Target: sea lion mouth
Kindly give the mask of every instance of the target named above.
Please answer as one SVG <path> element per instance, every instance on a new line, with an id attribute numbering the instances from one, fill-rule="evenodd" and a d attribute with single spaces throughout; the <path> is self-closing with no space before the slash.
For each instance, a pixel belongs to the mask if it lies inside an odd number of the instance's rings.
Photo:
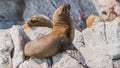
<path id="1" fill-rule="evenodd" d="M 31 22 L 26 23 L 29 24 L 27 25 L 31 27 L 32 25 L 32 23 Z"/>

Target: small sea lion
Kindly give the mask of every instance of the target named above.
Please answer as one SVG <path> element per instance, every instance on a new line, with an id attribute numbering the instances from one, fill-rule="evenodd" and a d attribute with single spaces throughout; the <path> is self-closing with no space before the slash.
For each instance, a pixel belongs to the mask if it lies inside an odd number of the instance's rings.
<path id="1" fill-rule="evenodd" d="M 92 26 L 96 24 L 97 21 L 100 21 L 100 17 L 92 14 L 88 16 L 86 20 L 86 22 L 87 28 L 91 28 Z"/>

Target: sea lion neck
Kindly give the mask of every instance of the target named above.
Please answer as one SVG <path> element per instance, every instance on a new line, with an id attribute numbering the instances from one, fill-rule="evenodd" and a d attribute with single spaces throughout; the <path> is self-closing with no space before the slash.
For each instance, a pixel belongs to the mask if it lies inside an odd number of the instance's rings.
<path id="1" fill-rule="evenodd" d="M 59 34 L 64 34 L 68 33 L 69 35 L 70 26 L 63 24 L 55 24 L 53 27 L 52 33 L 59 35 L 57 34 L 61 35 Z"/>
<path id="2" fill-rule="evenodd" d="M 71 17 L 70 16 L 66 17 L 58 17 L 55 19 L 54 20 L 54 25 L 57 25 L 55 24 L 60 25 L 60 24 L 69 25 L 70 27 Z"/>
<path id="3" fill-rule="evenodd" d="M 21 27 L 24 29 L 29 29 L 31 27 L 26 23 Z"/>

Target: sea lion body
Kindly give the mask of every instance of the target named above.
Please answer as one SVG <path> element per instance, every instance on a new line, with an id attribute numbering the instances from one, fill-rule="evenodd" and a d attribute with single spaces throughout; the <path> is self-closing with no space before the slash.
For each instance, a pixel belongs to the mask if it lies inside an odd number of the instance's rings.
<path id="1" fill-rule="evenodd" d="M 26 44 L 24 53 L 28 56 L 31 56 L 37 58 L 42 58 L 40 59 L 45 58 L 47 58 L 54 55 L 58 53 L 61 47 L 64 46 L 69 45 L 70 40 L 69 42 L 67 38 L 66 40 L 67 37 L 63 34 L 65 34 L 65 31 L 61 32 L 61 29 L 60 29 L 56 31 L 58 32 L 54 31 L 54 28 L 53 31 L 49 34 L 35 40 L 31 41 L 30 42 Z M 63 26 L 63 28 L 65 27 L 67 26 Z M 56 28 L 58 28 L 57 26 Z"/>
<path id="2" fill-rule="evenodd" d="M 32 16 L 28 19 L 27 20 L 25 23 L 22 27 L 24 30 L 28 29 L 35 26 L 39 26 L 52 28 L 53 26 L 52 21 L 46 16 L 42 14 L 37 14 Z"/>
<path id="3" fill-rule="evenodd" d="M 54 23 L 52 32 L 40 38 L 33 40 L 29 42 L 25 45 L 24 52 L 25 56 L 28 56 L 38 58 L 42 58 L 40 59 L 44 58 L 48 58 L 52 56 L 53 56 L 59 52 L 66 50 L 72 42 L 71 37 L 71 28 L 72 30 L 71 25 L 72 27 L 71 23 L 70 10 L 70 6 L 69 4 L 65 4 L 61 6 L 57 9 L 56 10 L 54 13 L 53 17 L 54 19 Z"/>

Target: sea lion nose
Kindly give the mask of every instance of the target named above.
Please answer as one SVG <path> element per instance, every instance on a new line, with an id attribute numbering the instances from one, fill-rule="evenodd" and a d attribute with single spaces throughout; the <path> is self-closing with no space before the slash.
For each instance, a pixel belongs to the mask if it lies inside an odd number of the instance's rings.
<path id="1" fill-rule="evenodd" d="M 71 7 L 69 3 L 65 3 L 64 6 L 68 8 L 70 8 Z"/>

